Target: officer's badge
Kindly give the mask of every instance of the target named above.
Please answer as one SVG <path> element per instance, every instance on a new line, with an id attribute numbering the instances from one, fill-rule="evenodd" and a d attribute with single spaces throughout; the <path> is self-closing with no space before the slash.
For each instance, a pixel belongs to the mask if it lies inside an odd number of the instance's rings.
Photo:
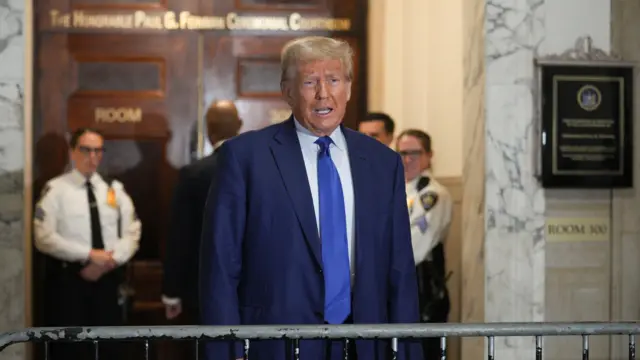
<path id="1" fill-rule="evenodd" d="M 113 187 L 109 187 L 107 193 L 107 204 L 112 207 L 114 208 L 117 207 L 117 203 L 115 189 L 114 191 Z"/>
<path id="2" fill-rule="evenodd" d="M 430 191 L 428 191 L 420 197 L 421 202 L 423 207 L 425 211 L 428 211 L 436 205 L 438 198 L 438 197 L 437 193 Z"/>
<path id="3" fill-rule="evenodd" d="M 411 209 L 413 204 L 414 200 L 413 198 L 408 198 L 407 201 L 407 205 L 409 209 Z"/>

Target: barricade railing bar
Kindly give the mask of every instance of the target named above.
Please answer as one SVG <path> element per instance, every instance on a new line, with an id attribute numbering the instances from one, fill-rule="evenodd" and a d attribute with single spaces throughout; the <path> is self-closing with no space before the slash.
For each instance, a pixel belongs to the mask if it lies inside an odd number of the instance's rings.
<path id="1" fill-rule="evenodd" d="M 137 326 L 109 327 L 30 328 L 14 332 L 0 333 L 0 352 L 12 344 L 31 342 L 45 343 L 45 350 L 47 344 L 57 342 L 93 342 L 96 348 L 96 360 L 98 356 L 98 342 L 103 341 L 145 341 L 146 356 L 148 360 L 149 340 L 188 340 L 195 341 L 197 350 L 200 341 L 215 340 L 244 341 L 244 359 L 249 359 L 252 340 L 280 339 L 292 341 L 295 350 L 293 353 L 296 360 L 300 360 L 300 340 L 322 339 L 345 340 L 345 356 L 348 356 L 348 342 L 360 339 L 381 339 L 390 340 L 392 351 L 391 358 L 396 359 L 399 339 L 411 339 L 440 338 L 442 360 L 446 360 L 446 344 L 448 337 L 487 337 L 487 355 L 489 360 L 495 360 L 495 337 L 534 337 L 536 345 L 536 359 L 541 360 L 543 352 L 543 336 L 582 336 L 582 360 L 589 360 L 589 336 L 604 335 L 628 335 L 628 359 L 635 360 L 636 334 L 640 334 L 640 322 L 576 322 L 572 323 L 472 323 L 408 324 L 336 325 L 315 325 L 245 326 L 228 327 L 220 326 L 163 326 L 141 327 Z"/>

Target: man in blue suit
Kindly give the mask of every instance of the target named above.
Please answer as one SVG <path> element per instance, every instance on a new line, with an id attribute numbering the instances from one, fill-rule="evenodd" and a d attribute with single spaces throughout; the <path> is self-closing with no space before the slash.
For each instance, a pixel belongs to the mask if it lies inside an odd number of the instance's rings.
<path id="1" fill-rule="evenodd" d="M 310 324 L 338 324 L 415 323 L 419 321 L 416 272 L 412 251 L 402 161 L 397 154 L 376 140 L 341 126 L 350 95 L 353 75 L 352 50 L 346 42 L 324 37 L 309 37 L 292 40 L 283 48 L 281 88 L 284 98 L 292 109 L 292 117 L 283 123 L 243 134 L 225 143 L 219 150 L 218 170 L 209 194 L 203 232 L 201 275 L 201 303 L 204 325 Z M 282 360 L 291 358 L 290 344 L 280 340 L 251 341 L 249 357 L 253 360 Z M 301 342 L 300 356 L 310 360 L 341 359 L 343 345 L 339 342 L 309 340 Z M 388 359 L 389 341 L 357 340 L 350 353 L 361 360 Z M 211 343 L 207 348 L 208 360 L 242 358 L 242 344 Z M 420 359 L 422 354 L 419 343 L 400 343 L 399 359 Z"/>

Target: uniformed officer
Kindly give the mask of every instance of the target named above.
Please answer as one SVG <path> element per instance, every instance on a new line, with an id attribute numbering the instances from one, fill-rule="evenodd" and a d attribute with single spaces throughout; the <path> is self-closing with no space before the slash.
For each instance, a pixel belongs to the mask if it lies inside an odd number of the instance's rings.
<path id="1" fill-rule="evenodd" d="M 106 181 L 96 171 L 102 159 L 104 142 L 103 138 L 95 129 L 83 128 L 74 132 L 70 139 L 70 154 L 74 169 L 51 180 L 44 187 L 34 213 L 35 248 L 47 255 L 45 294 L 46 300 L 45 318 L 48 326 L 116 326 L 122 323 L 122 311 L 119 305 L 119 288 L 123 280 L 122 266 L 129 261 L 138 250 L 141 231 L 141 225 L 135 214 L 134 204 L 119 181 Z M 57 344 L 50 349 L 53 359 L 70 359 L 93 358 L 92 349 L 81 344 Z M 108 343 L 100 343 L 101 354 L 111 354 Z"/>
<path id="2" fill-rule="evenodd" d="M 411 129 L 401 133 L 397 140 L 397 150 L 402 157 L 404 163 L 407 199 L 410 216 L 412 243 L 419 284 L 420 310 L 422 322 L 446 322 L 450 308 L 449 296 L 446 286 L 444 242 L 450 226 L 452 213 L 452 202 L 451 197 L 447 189 L 433 178 L 430 171 L 432 154 L 431 137 L 423 131 Z M 425 359 L 441 359 L 440 343 L 438 338 L 425 339 L 423 344 Z"/>

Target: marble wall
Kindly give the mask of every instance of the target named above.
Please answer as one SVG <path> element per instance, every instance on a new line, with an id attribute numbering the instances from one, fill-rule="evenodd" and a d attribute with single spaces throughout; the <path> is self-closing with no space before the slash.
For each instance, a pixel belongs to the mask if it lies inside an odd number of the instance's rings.
<path id="1" fill-rule="evenodd" d="M 24 93 L 24 54 L 23 17 L 25 2 L 21 0 L 0 0 L 0 332 L 23 328 L 25 323 L 25 269 L 23 235 L 23 193 L 24 143 L 23 101 Z M 24 346 L 12 346 L 0 353 L 0 360 L 24 359 Z"/>

